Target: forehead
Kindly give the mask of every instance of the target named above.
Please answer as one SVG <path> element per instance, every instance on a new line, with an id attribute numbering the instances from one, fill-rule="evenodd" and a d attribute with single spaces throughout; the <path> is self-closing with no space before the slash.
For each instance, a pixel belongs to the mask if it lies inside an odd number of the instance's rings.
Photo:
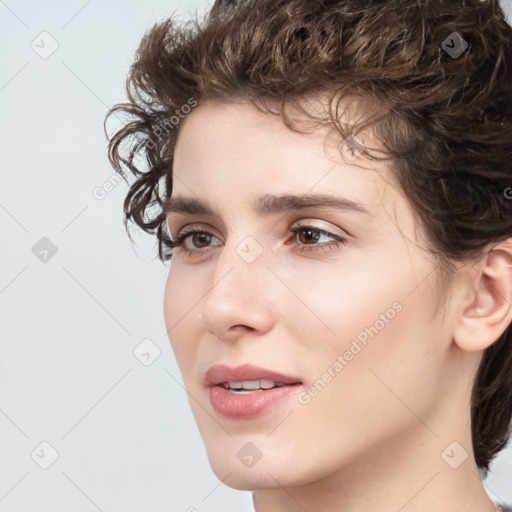
<path id="1" fill-rule="evenodd" d="M 293 148 L 297 155 L 303 157 L 312 152 L 322 153 L 322 142 L 326 135 L 325 130 L 317 130 L 311 134 L 298 133 L 286 127 L 281 116 L 262 112 L 255 108 L 250 102 L 238 100 L 232 103 L 211 101 L 204 102 L 194 109 L 186 118 L 181 126 L 176 149 L 175 160 L 178 164 L 183 157 L 189 159 L 195 155 L 204 157 L 203 151 L 211 151 L 217 149 L 217 155 L 226 158 L 241 157 L 245 159 L 250 155 L 257 155 L 260 161 L 273 154 L 285 154 Z M 191 146 L 195 149 L 194 154 L 187 153 Z"/>
<path id="2" fill-rule="evenodd" d="M 351 148 L 354 144 L 342 144 L 342 136 L 332 128 L 326 126 L 320 127 L 307 117 L 292 113 L 292 120 L 297 122 L 298 128 L 308 130 L 308 133 L 299 133 L 286 126 L 281 116 L 258 111 L 249 101 L 215 102 L 210 100 L 199 105 L 186 117 L 181 126 L 175 151 L 173 170 L 179 171 L 185 168 L 189 174 L 196 171 L 201 172 L 207 166 L 210 171 L 229 167 L 234 178 L 239 175 L 249 176 L 249 171 L 254 170 L 262 174 L 269 169 L 274 179 L 279 179 L 280 174 L 285 173 L 297 179 L 308 176 L 308 169 L 313 164 L 330 168 L 334 165 L 343 167 L 347 175 L 349 170 L 375 171 L 380 166 L 379 172 L 385 172 L 385 167 L 377 162 L 364 159 L 364 154 L 355 161 L 348 161 L 343 158 L 340 152 L 341 146 Z"/>
<path id="3" fill-rule="evenodd" d="M 270 194 L 279 195 L 298 195 L 305 196 L 310 194 L 340 196 L 360 205 L 374 216 L 378 216 L 385 201 L 389 210 L 395 210 L 398 202 L 406 203 L 399 184 L 387 163 L 366 158 L 362 155 L 355 161 L 347 161 L 340 150 L 341 135 L 326 127 L 316 127 L 308 133 L 298 133 L 288 128 L 281 117 L 259 111 L 249 102 L 222 103 L 207 101 L 194 109 L 183 122 L 177 142 L 173 170 L 173 196 L 201 198 L 202 202 L 212 205 L 220 202 L 219 208 L 233 203 L 238 199 L 246 207 L 252 207 L 256 198 Z M 368 138 L 373 148 L 378 146 L 374 139 Z"/>

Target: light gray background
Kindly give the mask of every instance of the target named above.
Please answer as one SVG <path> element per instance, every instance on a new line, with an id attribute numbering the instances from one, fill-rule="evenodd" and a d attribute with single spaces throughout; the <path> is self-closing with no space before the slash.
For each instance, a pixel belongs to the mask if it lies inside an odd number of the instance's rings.
<path id="1" fill-rule="evenodd" d="M 185 17 L 197 7 L 201 11 L 209 6 L 208 2 L 84 0 L 52 1 L 0 0 L 0 141 L 0 226 L 1 230 L 0 271 L 0 512 L 76 512 L 253 511 L 251 493 L 232 490 L 220 483 L 211 470 L 183 388 L 181 377 L 167 338 L 163 315 L 163 291 L 168 268 L 157 260 L 155 239 L 133 232 L 139 246 L 133 249 L 122 226 L 122 203 L 128 187 L 124 182 L 118 183 L 106 157 L 106 144 L 102 124 L 107 108 L 124 99 L 124 80 L 135 50 L 145 30 L 177 9 Z M 512 503 L 512 448 L 508 448 L 496 461 L 485 483 L 492 499 Z M 45 236 L 57 247 L 57 253 L 42 263 L 31 250 Z M 132 353 L 144 339 L 149 339 L 151 359 L 160 354 L 148 367 Z M 40 466 L 51 462 L 52 449 L 40 443 L 48 442 L 59 456 L 46 470 Z M 102 186 L 105 198 L 97 199 L 93 192 Z M 512 18 L 512 4 L 507 0 L 508 13 Z M 53 44 L 59 47 L 48 57 Z"/>

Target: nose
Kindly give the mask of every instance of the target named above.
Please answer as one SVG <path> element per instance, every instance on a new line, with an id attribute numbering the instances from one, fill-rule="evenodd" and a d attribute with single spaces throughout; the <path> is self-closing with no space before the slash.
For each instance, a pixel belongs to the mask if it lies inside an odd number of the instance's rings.
<path id="1" fill-rule="evenodd" d="M 201 302 L 200 313 L 204 328 L 213 334 L 216 338 L 226 341 L 233 341 L 248 334 L 252 336 L 264 334 L 271 329 L 274 321 L 271 289 L 272 285 L 272 274 L 266 266 L 268 262 L 264 252 L 260 254 L 252 261 L 255 254 L 249 256 L 244 250 L 249 246 L 242 244 L 226 243 L 216 258 L 216 264 L 212 273 L 212 278 L 208 285 L 208 291 Z M 257 250 L 252 245 L 251 250 Z"/>

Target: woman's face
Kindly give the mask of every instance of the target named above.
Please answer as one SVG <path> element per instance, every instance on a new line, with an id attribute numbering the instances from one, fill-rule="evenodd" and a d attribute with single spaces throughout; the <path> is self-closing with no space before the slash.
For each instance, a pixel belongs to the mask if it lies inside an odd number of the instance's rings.
<path id="1" fill-rule="evenodd" d="M 449 373 L 450 321 L 437 314 L 433 264 L 420 244 L 415 217 L 395 178 L 383 162 L 368 160 L 354 152 L 339 152 L 339 139 L 322 129 L 308 135 L 290 131 L 278 117 L 263 114 L 249 104 L 220 104 L 208 102 L 196 107 L 182 125 L 174 162 L 174 183 L 168 221 L 173 240 L 192 229 L 202 233 L 188 236 L 174 252 L 165 291 L 165 322 L 190 401 L 214 473 L 228 485 L 242 490 L 304 485 L 356 467 L 370 472 L 420 454 L 441 461 L 440 452 L 453 438 L 439 413 L 460 390 Z M 179 198 L 202 203 L 204 212 L 175 201 Z M 339 205 L 314 201 L 315 195 L 340 199 Z M 232 368 L 225 373 L 209 371 L 216 364 Z M 245 373 L 237 371 L 249 364 L 259 368 Z M 233 382 L 228 390 L 222 382 Z"/>

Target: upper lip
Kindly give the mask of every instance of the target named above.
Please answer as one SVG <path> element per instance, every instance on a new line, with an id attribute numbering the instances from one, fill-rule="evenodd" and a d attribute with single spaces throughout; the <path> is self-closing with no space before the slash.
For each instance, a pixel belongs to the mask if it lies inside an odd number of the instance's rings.
<path id="1" fill-rule="evenodd" d="M 258 380 L 264 379 L 272 381 L 276 383 L 292 384 L 297 383 L 301 383 L 300 379 L 282 374 L 275 371 L 255 366 L 249 364 L 245 364 L 235 367 L 230 367 L 220 363 L 209 368 L 204 377 L 203 381 L 206 386 L 212 386 L 227 382 L 236 382 Z"/>

